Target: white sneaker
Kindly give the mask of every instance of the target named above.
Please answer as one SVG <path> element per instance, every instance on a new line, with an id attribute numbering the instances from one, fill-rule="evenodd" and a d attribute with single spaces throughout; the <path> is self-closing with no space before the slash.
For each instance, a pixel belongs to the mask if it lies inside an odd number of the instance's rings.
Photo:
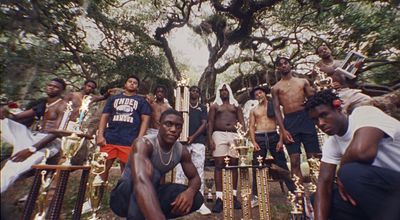
<path id="1" fill-rule="evenodd" d="M 251 207 L 253 208 L 258 206 L 258 200 L 257 196 L 254 196 L 251 201 Z"/>
<path id="2" fill-rule="evenodd" d="M 90 212 L 91 210 L 92 212 L 92 207 L 90 201 L 91 200 L 88 200 L 83 204 L 81 214 L 85 214 Z"/>
<path id="3" fill-rule="evenodd" d="M 211 214 L 211 210 L 206 206 L 205 205 L 204 203 L 196 212 L 200 213 L 202 215 L 207 215 Z"/>

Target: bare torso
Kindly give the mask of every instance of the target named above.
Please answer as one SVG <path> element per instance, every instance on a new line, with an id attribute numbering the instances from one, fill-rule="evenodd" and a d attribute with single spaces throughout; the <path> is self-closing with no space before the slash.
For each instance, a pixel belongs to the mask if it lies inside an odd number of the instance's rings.
<path id="1" fill-rule="evenodd" d="M 267 116 L 267 103 L 263 104 L 260 104 L 255 107 L 252 111 L 251 114 L 253 114 L 255 123 L 255 131 L 258 132 L 269 132 L 276 131 L 276 121 L 275 117 L 271 117 L 271 118 Z"/>
<path id="2" fill-rule="evenodd" d="M 215 112 L 214 129 L 212 130 L 217 131 L 223 131 L 236 132 L 235 124 L 236 125 L 238 121 L 239 123 L 238 114 L 238 108 L 240 107 L 234 107 L 236 106 L 230 104 L 226 104 L 218 105 L 214 104 Z"/>
<path id="3" fill-rule="evenodd" d="M 151 115 L 150 125 L 149 128 L 159 129 L 160 125 L 160 119 L 161 115 L 163 112 L 171 107 L 167 102 L 163 102 L 161 103 L 154 101 L 156 102 L 151 103 L 152 114 Z"/>
<path id="4" fill-rule="evenodd" d="M 58 129 L 66 106 L 66 102 L 62 100 L 61 100 L 56 103 L 57 104 L 51 105 L 53 104 L 47 104 L 43 119 L 41 122 L 41 131 L 46 131 L 52 129 Z"/>
<path id="5" fill-rule="evenodd" d="M 283 107 L 283 113 L 285 114 L 300 111 L 304 109 L 304 103 L 306 96 L 305 90 L 306 88 L 307 82 L 305 79 L 301 79 L 296 77 L 291 77 L 290 79 L 286 80 L 281 79 L 274 87 L 277 93 L 280 105 L 284 106 Z"/>

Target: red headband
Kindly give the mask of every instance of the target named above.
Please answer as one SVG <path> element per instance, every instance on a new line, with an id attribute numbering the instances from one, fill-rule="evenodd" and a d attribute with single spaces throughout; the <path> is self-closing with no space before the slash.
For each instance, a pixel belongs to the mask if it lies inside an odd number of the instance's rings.
<path id="1" fill-rule="evenodd" d="M 336 99 L 332 101 L 332 104 L 334 108 L 338 108 L 341 107 L 342 101 L 340 99 Z"/>

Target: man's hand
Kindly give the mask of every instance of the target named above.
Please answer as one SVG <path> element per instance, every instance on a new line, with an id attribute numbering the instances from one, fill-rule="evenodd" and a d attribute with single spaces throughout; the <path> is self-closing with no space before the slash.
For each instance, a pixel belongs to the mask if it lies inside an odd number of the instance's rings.
<path id="1" fill-rule="evenodd" d="M 276 146 L 276 151 L 279 152 L 283 151 L 284 146 L 282 141 L 279 141 Z"/>
<path id="2" fill-rule="evenodd" d="M 187 143 L 190 144 L 192 144 L 194 140 L 193 136 L 189 136 L 188 139 Z"/>
<path id="3" fill-rule="evenodd" d="M 349 202 L 354 206 L 356 206 L 356 203 L 354 199 L 346 192 L 343 184 L 338 177 L 337 182 L 337 184 L 339 192 L 340 195 L 343 200 Z"/>
<path id="4" fill-rule="evenodd" d="M 174 202 L 171 203 L 172 208 L 173 207 L 171 211 L 174 214 L 181 215 L 185 215 L 189 213 L 191 209 L 193 202 L 194 195 L 189 189 L 185 191 L 178 195 Z"/>
<path id="5" fill-rule="evenodd" d="M 30 149 L 25 149 L 23 150 L 22 150 L 18 152 L 12 156 L 11 156 L 10 160 L 14 162 L 21 162 L 25 160 L 33 154 L 33 153 L 28 150 Z"/>
<path id="6" fill-rule="evenodd" d="M 254 148 L 254 152 L 255 150 L 256 152 L 261 150 L 260 146 L 256 143 L 253 143 Z"/>
<path id="7" fill-rule="evenodd" d="M 101 147 L 105 145 L 106 145 L 106 140 L 103 135 L 98 135 L 97 138 L 96 143 L 97 141 L 97 145 L 99 145 Z"/>
<path id="8" fill-rule="evenodd" d="M 285 144 L 289 144 L 294 143 L 294 140 L 290 133 L 290 132 L 285 129 L 282 130 L 283 139 Z"/>

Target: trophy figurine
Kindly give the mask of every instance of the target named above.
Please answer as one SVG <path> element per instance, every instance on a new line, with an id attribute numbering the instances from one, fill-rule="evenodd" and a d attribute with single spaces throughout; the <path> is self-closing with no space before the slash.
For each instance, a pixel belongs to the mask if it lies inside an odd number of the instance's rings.
<path id="1" fill-rule="evenodd" d="M 84 139 L 78 137 L 76 133 L 72 133 L 70 136 L 66 136 L 62 137 L 61 145 L 64 156 L 65 154 L 66 159 L 64 163 L 61 165 L 67 166 L 71 166 L 71 158 L 74 156 L 81 146 Z"/>
<path id="2" fill-rule="evenodd" d="M 317 73 L 317 79 L 314 83 L 314 85 L 319 89 L 317 90 L 322 90 L 327 89 L 332 87 L 332 83 L 333 81 L 331 77 L 328 77 L 326 73 L 322 71 L 318 68 L 315 69 L 315 70 Z"/>
<path id="3" fill-rule="evenodd" d="M 213 200 L 212 189 L 214 182 L 215 181 L 211 178 L 207 179 L 205 179 L 205 184 L 207 188 L 207 192 L 208 192 L 206 197 L 206 201 L 208 202 L 212 202 Z"/>
<path id="4" fill-rule="evenodd" d="M 102 188 L 104 187 L 105 183 L 102 179 L 100 175 L 105 172 L 105 162 L 108 155 L 107 153 L 103 152 L 97 152 L 93 154 L 91 164 L 91 173 L 95 175 L 93 179 L 93 181 L 90 185 L 89 194 L 89 199 L 92 209 L 92 215 L 90 219 L 88 220 L 98 220 L 101 219 L 97 217 L 97 212 L 99 209 L 102 196 Z"/>
<path id="5" fill-rule="evenodd" d="M 45 176 L 47 172 L 48 171 L 44 170 L 42 171 L 41 172 L 41 183 L 42 183 L 37 201 L 38 213 L 35 215 L 34 220 L 45 220 L 46 212 L 46 203 L 47 193 L 51 183 L 52 179 L 50 175 L 46 178 Z"/>
<path id="6" fill-rule="evenodd" d="M 233 149 L 237 150 L 239 154 L 239 160 L 240 162 L 239 166 L 245 166 L 249 165 L 248 158 L 247 156 L 250 148 L 247 144 L 247 140 L 245 137 L 247 131 L 243 131 L 242 129 L 242 125 L 238 122 L 235 126 L 235 127 L 237 131 L 238 138 L 235 138 L 234 141 Z"/>

